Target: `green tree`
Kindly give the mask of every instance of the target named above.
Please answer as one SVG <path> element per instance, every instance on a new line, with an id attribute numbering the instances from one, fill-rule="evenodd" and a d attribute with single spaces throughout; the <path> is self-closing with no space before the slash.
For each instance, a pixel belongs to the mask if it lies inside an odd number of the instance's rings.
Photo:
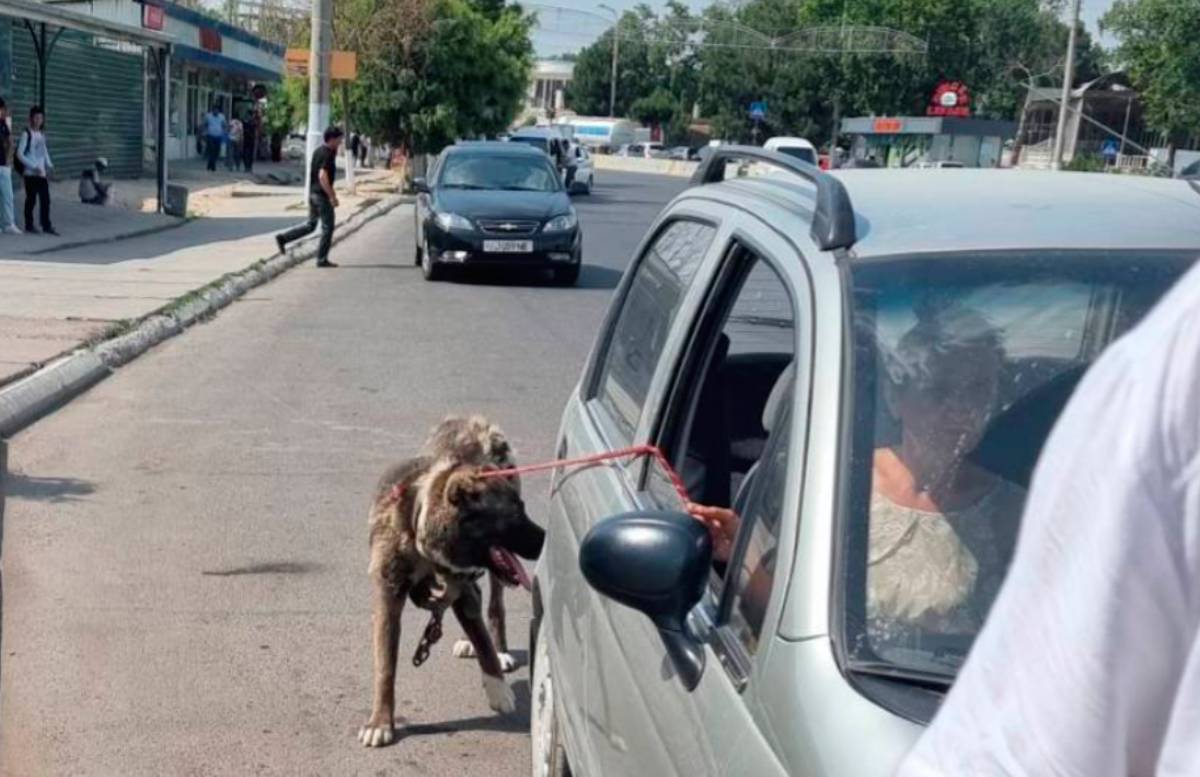
<path id="1" fill-rule="evenodd" d="M 1113 34 L 1118 42 L 1114 55 L 1115 62 L 1128 72 L 1144 103 L 1148 125 L 1169 135 L 1172 142 L 1177 144 L 1200 133 L 1200 33 L 1200 0 L 1118 0 L 1102 19 L 1102 27 Z"/>
<path id="2" fill-rule="evenodd" d="M 353 123 L 369 134 L 416 153 L 436 151 L 457 138 L 499 133 L 513 121 L 522 103 L 532 63 L 531 19 L 514 5 L 500 6 L 480 0 L 340 0 L 338 26 L 334 32 L 359 52 L 359 77 L 352 89 Z"/>
<path id="3" fill-rule="evenodd" d="M 1013 118 L 1020 109 L 1029 77 L 1060 69 L 1067 28 L 1058 18 L 1057 7 L 1034 0 L 934 0 L 918 3 L 907 0 L 751 0 L 734 10 L 724 5 L 712 5 L 705 14 L 707 44 L 700 54 L 701 101 L 706 115 L 720 118 L 713 127 L 738 140 L 750 135 L 749 104 L 759 99 L 768 102 L 767 133 L 801 134 L 820 140 L 829 136 L 836 117 L 849 115 L 923 113 L 935 84 L 944 78 L 964 81 L 972 93 L 974 114 L 990 118 Z M 851 51 L 841 54 L 787 51 L 788 43 L 776 49 L 745 31 L 748 27 L 776 37 L 788 30 L 846 25 L 883 26 L 902 31 L 929 44 L 925 56 L 858 53 Z M 1085 35 L 1081 41 L 1081 77 L 1097 70 L 1096 49 Z"/>

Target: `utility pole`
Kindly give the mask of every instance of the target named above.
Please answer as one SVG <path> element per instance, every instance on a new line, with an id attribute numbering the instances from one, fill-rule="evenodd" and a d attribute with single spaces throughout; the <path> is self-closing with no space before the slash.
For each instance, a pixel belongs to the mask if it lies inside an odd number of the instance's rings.
<path id="1" fill-rule="evenodd" d="M 1058 171 L 1062 166 L 1065 142 L 1067 114 L 1069 109 L 1074 72 L 1077 31 L 1080 19 L 1081 0 L 1073 0 L 1063 83 L 1056 133 L 1052 153 L 1052 168 Z"/>
<path id="2" fill-rule="evenodd" d="M 352 195 L 356 190 L 355 174 L 356 152 L 351 149 L 350 138 L 352 133 L 351 120 L 350 81 L 343 80 L 341 84 L 343 101 L 345 141 L 343 145 L 345 156 L 345 181 L 347 189 Z"/>
<path id="3" fill-rule="evenodd" d="M 310 192 L 311 182 L 308 168 L 312 155 L 323 140 L 323 133 L 330 121 L 331 86 L 330 82 L 333 0 L 313 0 L 311 21 L 310 82 L 308 121 L 305 164 L 305 187 L 306 203 Z"/>
<path id="4" fill-rule="evenodd" d="M 617 90 L 619 49 L 619 30 L 620 16 L 619 12 L 607 5 L 599 3 L 598 7 L 613 14 L 614 19 L 613 30 L 612 60 L 611 67 L 610 100 L 610 105 L 609 118 L 615 117 L 615 105 Z"/>

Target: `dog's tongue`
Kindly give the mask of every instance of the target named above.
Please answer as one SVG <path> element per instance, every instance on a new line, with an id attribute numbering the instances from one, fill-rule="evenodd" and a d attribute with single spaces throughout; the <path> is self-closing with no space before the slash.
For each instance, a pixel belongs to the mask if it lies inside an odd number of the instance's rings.
<path id="1" fill-rule="evenodd" d="M 522 562 L 509 550 L 500 546 L 492 546 L 490 550 L 495 560 L 504 567 L 521 586 L 527 590 L 532 590 L 532 585 L 524 566 Z"/>

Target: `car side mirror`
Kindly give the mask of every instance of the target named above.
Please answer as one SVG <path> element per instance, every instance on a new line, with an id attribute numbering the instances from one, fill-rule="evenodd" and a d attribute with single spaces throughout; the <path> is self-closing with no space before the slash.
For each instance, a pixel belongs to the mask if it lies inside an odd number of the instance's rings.
<path id="1" fill-rule="evenodd" d="M 425 194 L 430 193 L 430 188 L 427 181 L 424 177 L 415 177 L 412 182 L 413 190 L 418 193 Z"/>
<path id="2" fill-rule="evenodd" d="M 703 595 L 711 571 L 712 547 L 708 530 L 697 520 L 681 513 L 661 512 L 634 512 L 605 519 L 592 527 L 583 540 L 579 556 L 582 574 L 593 589 L 607 597 L 641 612 L 650 618 L 660 634 L 669 657 L 686 689 L 693 690 L 699 682 L 705 663 L 702 643 L 691 634 L 686 625 L 687 616 Z"/>

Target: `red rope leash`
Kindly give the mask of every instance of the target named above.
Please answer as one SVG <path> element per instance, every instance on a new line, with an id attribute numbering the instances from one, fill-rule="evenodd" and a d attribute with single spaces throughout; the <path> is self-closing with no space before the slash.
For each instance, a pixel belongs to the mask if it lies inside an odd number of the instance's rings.
<path id="1" fill-rule="evenodd" d="M 681 477 L 657 446 L 649 445 L 639 445 L 591 455 L 572 458 L 560 459 L 503 469 L 481 471 L 479 476 L 484 478 L 507 477 L 568 467 L 576 467 L 600 463 L 613 460 L 646 456 L 653 458 L 667 476 L 680 498 L 687 504 L 691 501 L 684 483 Z M 396 484 L 390 494 L 391 501 L 399 501 L 404 493 L 403 486 Z"/>
<path id="2" fill-rule="evenodd" d="M 561 467 L 574 467 L 594 464 L 617 459 L 647 456 L 653 458 L 667 476 L 678 495 L 686 504 L 691 501 L 684 482 L 659 448 L 652 445 L 639 445 L 581 457 L 562 459 L 498 470 L 486 470 L 480 473 L 480 477 L 506 477 L 535 472 L 557 469 Z"/>

